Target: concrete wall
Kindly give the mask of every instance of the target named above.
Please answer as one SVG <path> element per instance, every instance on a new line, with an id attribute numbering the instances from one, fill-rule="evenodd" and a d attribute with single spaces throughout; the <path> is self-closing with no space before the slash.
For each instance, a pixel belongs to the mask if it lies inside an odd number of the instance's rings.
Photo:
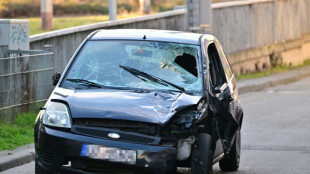
<path id="1" fill-rule="evenodd" d="M 53 63 L 53 53 L 48 52 L 41 54 L 15 57 L 5 58 L 0 58 L 0 121 L 3 120 L 12 121 L 15 117 L 17 115 L 25 111 L 29 111 L 31 105 L 37 102 L 46 101 L 53 89 L 51 78 L 54 70 L 51 66 Z"/>
<path id="2" fill-rule="evenodd" d="M 228 54 L 261 46 L 274 43 L 301 38 L 303 34 L 306 34 L 310 32 L 310 22 L 309 18 L 310 14 L 310 0 L 249 0 L 247 1 L 213 4 L 213 22 L 212 31 L 223 44 Z"/>
<path id="3" fill-rule="evenodd" d="M 223 3 L 213 4 L 213 19 L 212 32 L 221 42 L 229 58 L 234 70 L 236 74 L 247 73 L 270 67 L 274 61 L 283 61 L 284 63 L 296 65 L 302 63 L 305 59 L 310 58 L 309 40 L 310 26 L 310 0 L 248 0 L 246 1 L 238 1 Z"/>

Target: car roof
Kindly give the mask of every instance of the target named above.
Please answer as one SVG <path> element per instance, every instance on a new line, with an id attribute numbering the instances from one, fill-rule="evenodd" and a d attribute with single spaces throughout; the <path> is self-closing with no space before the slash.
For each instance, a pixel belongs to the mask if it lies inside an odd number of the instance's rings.
<path id="1" fill-rule="evenodd" d="M 185 32 L 178 31 L 162 30 L 139 29 L 114 29 L 112 30 L 101 30 L 96 33 L 90 40 L 106 40 L 104 39 L 111 40 L 143 40 L 154 41 L 171 42 L 182 43 L 186 44 L 199 45 L 199 41 L 202 34 Z M 145 40 L 144 38 L 145 35 Z"/>

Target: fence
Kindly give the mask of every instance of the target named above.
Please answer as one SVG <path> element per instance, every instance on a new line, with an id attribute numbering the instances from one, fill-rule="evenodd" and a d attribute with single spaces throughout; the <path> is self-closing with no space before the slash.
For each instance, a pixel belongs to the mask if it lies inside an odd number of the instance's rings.
<path id="1" fill-rule="evenodd" d="M 11 54 L 18 54 L 14 57 L 0 58 L 0 120 L 5 120 L 12 121 L 16 115 L 23 111 L 28 111 L 29 107 L 33 104 L 44 101 L 48 98 L 53 89 L 52 81 L 51 78 L 54 70 L 53 63 L 53 54 L 48 46 L 42 51 L 39 50 L 35 51 L 10 51 Z M 33 55 L 24 55 L 20 57 L 21 53 L 37 53 Z"/>

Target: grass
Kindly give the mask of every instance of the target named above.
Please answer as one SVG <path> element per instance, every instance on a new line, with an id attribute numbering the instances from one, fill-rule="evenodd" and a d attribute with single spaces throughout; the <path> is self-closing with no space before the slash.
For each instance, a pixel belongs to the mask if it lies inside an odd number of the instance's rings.
<path id="1" fill-rule="evenodd" d="M 0 122 L 0 150 L 11 150 L 23 145 L 30 144 L 28 143 L 33 143 L 34 139 L 34 124 L 37 114 L 38 113 L 32 112 L 28 112 L 17 116 L 15 120 L 11 123 L 4 122 Z"/>
<path id="2" fill-rule="evenodd" d="M 93 15 L 91 16 L 80 16 L 76 17 L 76 16 L 56 17 L 53 18 L 53 28 L 50 30 L 42 30 L 41 27 L 41 18 L 38 17 L 34 18 L 25 18 L 30 21 L 29 22 L 30 31 L 29 35 L 31 35 L 43 33 L 49 31 L 57 30 L 72 27 L 78 26 L 95 23 L 99 22 L 108 21 L 110 16 L 106 15 Z M 138 16 L 138 13 L 131 13 L 129 14 L 122 14 L 117 16 L 117 19 L 122 19 L 127 18 L 134 17 Z"/>
<path id="3" fill-rule="evenodd" d="M 236 78 L 237 80 L 248 79 L 258 78 L 270 75 L 276 73 L 278 73 L 295 69 L 310 65 L 310 59 L 303 61 L 303 64 L 297 65 L 299 66 L 283 65 L 278 65 L 274 67 L 269 70 L 267 70 L 264 72 L 257 72 L 245 75 L 240 75 L 236 76 Z"/>

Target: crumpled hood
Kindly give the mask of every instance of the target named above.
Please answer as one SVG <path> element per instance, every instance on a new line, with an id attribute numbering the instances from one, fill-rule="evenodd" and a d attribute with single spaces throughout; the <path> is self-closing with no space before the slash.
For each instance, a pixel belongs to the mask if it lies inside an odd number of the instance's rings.
<path id="1" fill-rule="evenodd" d="M 179 110 L 185 107 L 196 105 L 203 96 L 194 96 L 183 93 L 167 93 L 155 92 L 139 93 L 130 91 L 110 90 L 77 90 L 65 89 L 57 87 L 50 98 L 53 99 L 67 101 L 71 111 L 72 118 L 101 118 L 114 119 L 131 120 L 152 123 L 164 124 Z"/>

